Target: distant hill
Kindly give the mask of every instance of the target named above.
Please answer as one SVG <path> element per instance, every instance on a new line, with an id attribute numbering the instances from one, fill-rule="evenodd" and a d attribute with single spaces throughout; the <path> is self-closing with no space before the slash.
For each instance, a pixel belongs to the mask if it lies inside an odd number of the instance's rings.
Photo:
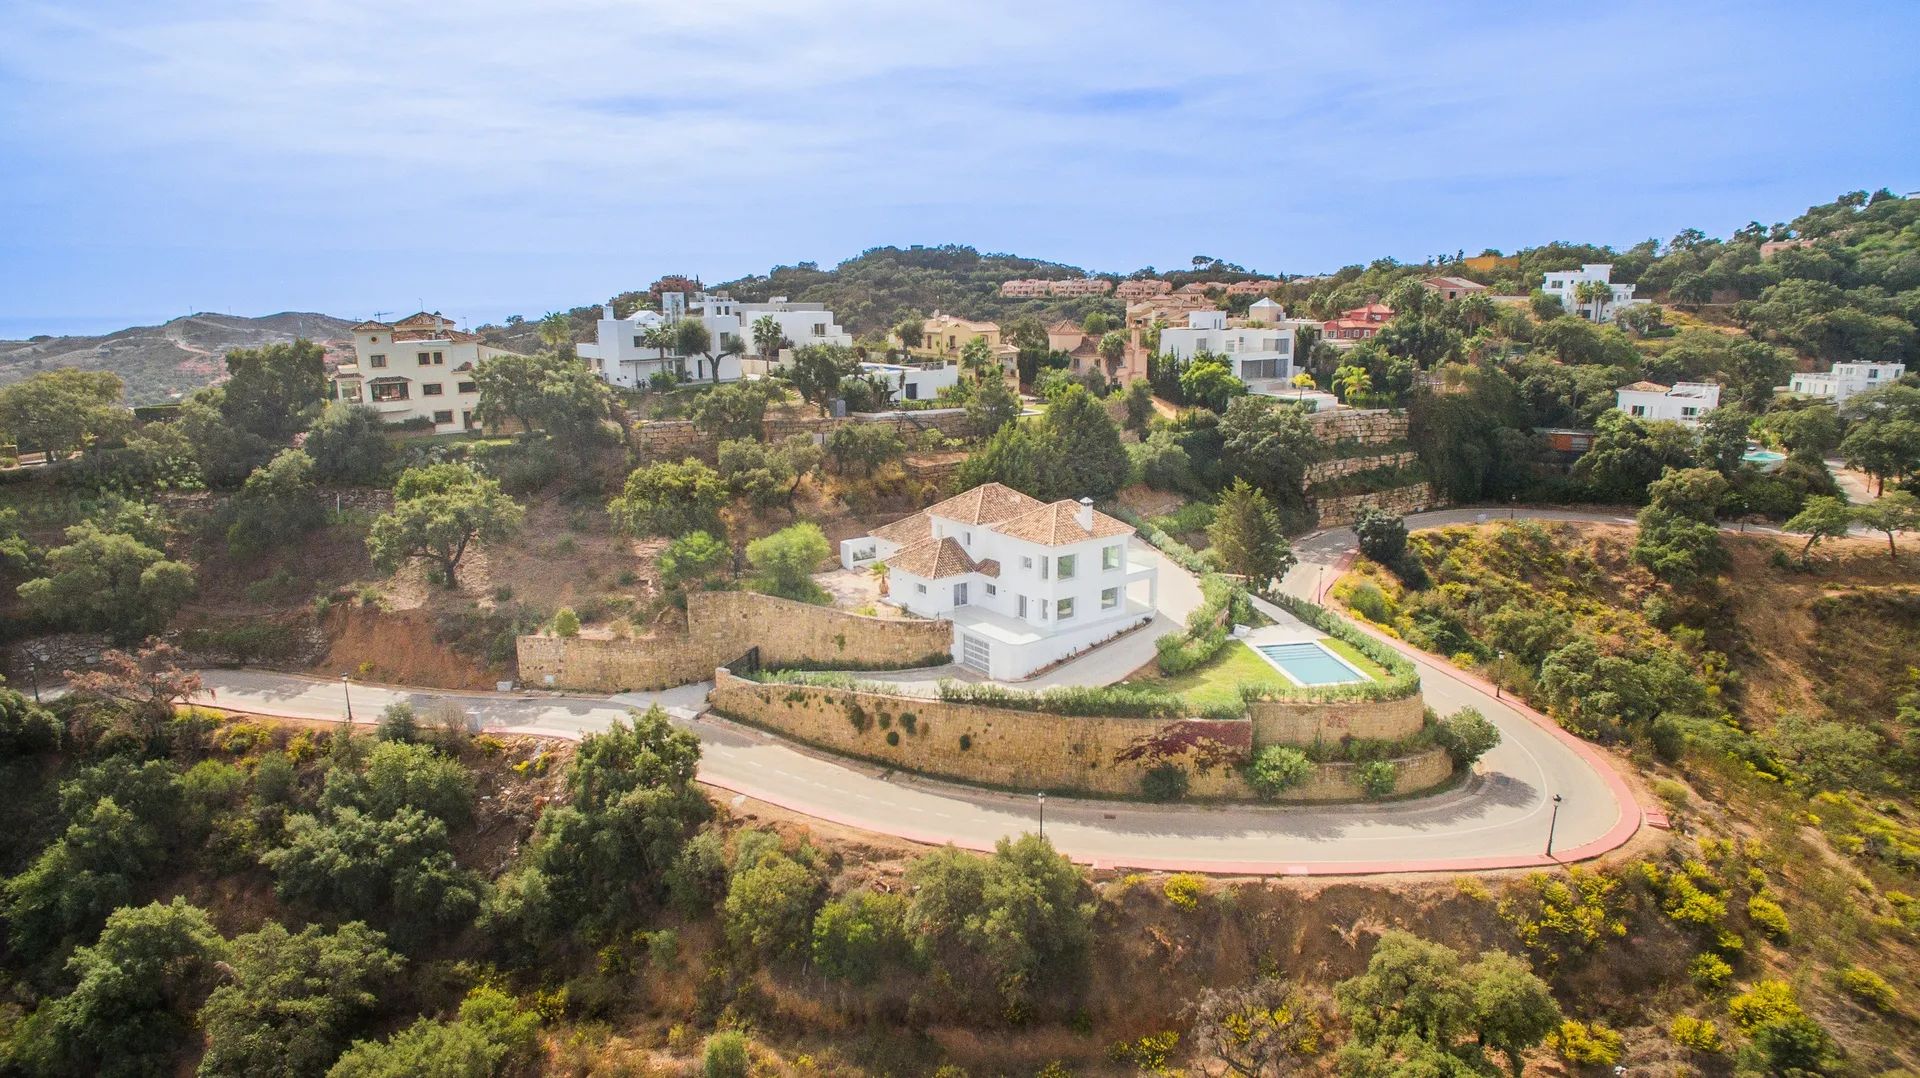
<path id="1" fill-rule="evenodd" d="M 0 385 L 22 380 L 40 371 L 64 367 L 115 372 L 124 380 L 129 404 L 162 403 L 219 380 L 225 375 L 224 354 L 234 348 L 254 348 L 301 338 L 343 345 L 350 339 L 350 321 L 316 313 L 288 312 L 252 318 L 202 312 L 174 319 L 159 326 L 135 327 L 100 336 L 41 337 L 26 341 L 0 340 Z"/>
<path id="2" fill-rule="evenodd" d="M 1090 310 L 1119 315 L 1123 305 L 1112 297 L 1002 298 L 998 289 L 1005 280 L 1025 278 L 1078 278 L 1089 272 L 1067 264 L 1003 253 L 983 253 L 964 245 L 872 248 L 827 270 L 812 262 L 776 267 L 766 274 L 704 284 L 708 291 L 726 291 L 737 299 L 753 303 L 781 295 L 792 301 L 825 303 L 843 327 L 855 335 L 884 333 L 911 310 L 928 316 L 937 310 L 969 319 L 1002 321 L 1032 314 L 1047 323 L 1064 317 L 1079 322 Z M 533 321 L 540 313 L 532 312 L 519 324 L 480 327 L 490 345 L 531 352 L 541 347 Z M 1231 281 L 1257 275 L 1235 265 L 1219 263 L 1194 271 L 1153 272 L 1150 267 L 1139 272 L 1164 278 L 1177 285 L 1192 279 Z M 567 310 L 576 340 L 592 340 L 600 308 L 596 304 Z M 614 297 L 623 315 L 639 303 L 654 307 L 654 299 L 643 288 Z M 1117 281 L 1122 275 L 1096 273 Z"/>

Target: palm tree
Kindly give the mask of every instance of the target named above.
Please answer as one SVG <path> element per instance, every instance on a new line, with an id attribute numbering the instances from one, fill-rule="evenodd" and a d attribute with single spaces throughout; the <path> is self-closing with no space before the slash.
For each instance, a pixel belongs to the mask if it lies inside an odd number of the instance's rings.
<path id="1" fill-rule="evenodd" d="M 1575 286 L 1574 297 L 1578 303 L 1591 304 L 1591 320 L 1596 323 L 1602 322 L 1602 313 L 1604 306 L 1612 297 L 1611 287 L 1607 283 L 1596 281 L 1584 281 Z"/>
<path id="2" fill-rule="evenodd" d="M 565 346 L 572 344 L 573 332 L 569 315 L 551 310 L 540 318 L 536 327 L 538 336 L 549 349 L 558 352 Z"/>
<path id="3" fill-rule="evenodd" d="M 751 330 L 754 342 L 762 358 L 770 361 L 776 357 L 784 339 L 784 335 L 778 320 L 770 314 L 761 316 L 752 323 Z"/>
<path id="4" fill-rule="evenodd" d="M 1366 368 L 1358 366 L 1343 366 L 1335 373 L 1335 384 L 1340 387 L 1343 398 L 1347 403 L 1352 404 L 1358 399 L 1366 396 L 1371 393 L 1373 386 L 1372 378 Z"/>

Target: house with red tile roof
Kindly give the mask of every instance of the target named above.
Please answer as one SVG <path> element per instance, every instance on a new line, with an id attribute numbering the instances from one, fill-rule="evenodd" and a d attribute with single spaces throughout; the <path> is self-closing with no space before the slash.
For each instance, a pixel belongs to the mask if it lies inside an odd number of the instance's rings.
<path id="1" fill-rule="evenodd" d="M 1152 619 L 1157 596 L 1157 562 L 1130 552 L 1132 527 L 1094 509 L 1090 499 L 1043 502 L 999 483 L 987 483 L 841 544 L 841 563 L 850 569 L 883 565 L 889 601 L 914 614 L 953 622 L 953 661 L 998 680 L 1018 680 Z"/>
<path id="2" fill-rule="evenodd" d="M 1340 315 L 1323 323 L 1323 339 L 1338 345 L 1345 345 L 1375 336 L 1393 316 L 1393 310 L 1386 305 L 1377 302 L 1344 311 Z"/>

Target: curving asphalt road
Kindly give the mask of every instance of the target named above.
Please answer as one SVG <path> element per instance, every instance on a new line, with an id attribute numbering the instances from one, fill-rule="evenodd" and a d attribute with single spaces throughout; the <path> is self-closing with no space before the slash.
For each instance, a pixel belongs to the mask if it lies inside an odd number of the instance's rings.
<path id="1" fill-rule="evenodd" d="M 1627 841 L 1642 821 L 1630 791 L 1602 754 L 1469 675 L 1390 640 L 1419 665 L 1427 701 L 1442 713 L 1472 705 L 1501 727 L 1503 740 L 1461 785 L 1436 796 L 1383 805 L 1299 806 L 1162 806 L 1051 797 L 1044 805 L 1046 835 L 1074 860 L 1103 867 L 1255 874 L 1337 875 L 1405 871 L 1454 871 L 1532 866 L 1599 855 Z M 685 686 L 668 692 L 595 698 L 543 693 L 483 694 L 353 684 L 350 689 L 356 721 L 372 721 L 387 702 L 453 700 L 489 730 L 568 738 L 605 728 L 630 708 L 658 704 L 702 741 L 701 780 L 712 786 L 832 822 L 921 842 L 989 850 L 997 839 L 1039 829 L 1041 804 L 1036 796 L 978 790 L 828 756 L 702 713 L 708 684 Z M 208 670 L 206 702 L 237 710 L 296 718 L 341 719 L 346 704 L 341 682 L 259 671 Z M 1302 560 L 1283 584 L 1289 592 L 1307 597 L 1333 580 L 1338 561 L 1353 549 L 1352 531 L 1337 529 L 1310 535 L 1295 546 Z M 1409 517 L 1412 529 L 1475 521 L 1480 511 L 1452 510 Z M 1605 513 L 1519 510 L 1519 516 L 1540 519 L 1631 521 Z M 1554 831 L 1552 860 L 1546 856 L 1549 827 Z"/>

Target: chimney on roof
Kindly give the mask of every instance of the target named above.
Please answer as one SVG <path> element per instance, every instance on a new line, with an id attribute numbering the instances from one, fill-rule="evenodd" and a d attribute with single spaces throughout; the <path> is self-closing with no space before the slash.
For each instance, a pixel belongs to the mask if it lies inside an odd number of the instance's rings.
<path id="1" fill-rule="evenodd" d="M 1075 517 L 1082 528 L 1091 532 L 1093 524 L 1093 503 L 1091 497 L 1081 497 Z"/>
<path id="2" fill-rule="evenodd" d="M 609 321 L 615 320 L 615 309 L 614 304 L 610 303 L 603 306 L 604 318 Z"/>

